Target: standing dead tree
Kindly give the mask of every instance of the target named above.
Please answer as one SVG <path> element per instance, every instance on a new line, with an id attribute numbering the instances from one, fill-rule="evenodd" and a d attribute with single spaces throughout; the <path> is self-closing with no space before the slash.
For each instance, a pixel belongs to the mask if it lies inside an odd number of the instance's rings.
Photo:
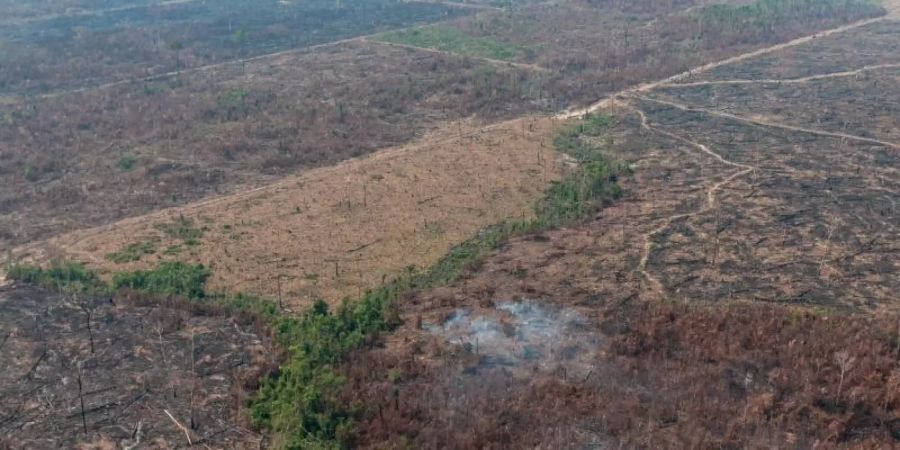
<path id="1" fill-rule="evenodd" d="M 93 335 L 92 320 L 94 311 L 94 305 L 90 300 L 78 297 L 77 293 L 73 293 L 72 296 L 74 305 L 75 304 L 85 313 L 86 317 L 87 330 L 89 335 L 90 353 L 95 354 L 94 336 Z"/>
<path id="2" fill-rule="evenodd" d="M 78 362 L 75 367 L 77 376 L 78 391 L 80 406 L 80 410 L 83 429 L 84 434 L 87 435 L 88 430 L 87 429 L 85 408 L 84 404 L 83 385 L 83 362 Z"/>
<path id="3" fill-rule="evenodd" d="M 195 419 L 195 393 L 197 381 L 196 371 L 195 362 L 196 364 L 195 352 L 196 348 L 195 343 L 195 331 L 193 326 L 191 324 L 190 331 L 190 347 L 191 369 L 191 386 L 189 403 L 190 415 L 190 421 L 189 425 L 191 429 L 196 430 L 198 425 Z"/>
<path id="4" fill-rule="evenodd" d="M 856 358 L 844 350 L 834 353 L 834 359 L 840 370 L 840 379 L 835 398 L 835 404 L 839 401 L 845 379 L 845 375 L 851 370 Z"/>

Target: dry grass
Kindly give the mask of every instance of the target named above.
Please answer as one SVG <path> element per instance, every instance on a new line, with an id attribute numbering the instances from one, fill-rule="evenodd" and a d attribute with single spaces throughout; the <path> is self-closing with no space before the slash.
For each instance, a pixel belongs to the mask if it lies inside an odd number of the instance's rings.
<path id="1" fill-rule="evenodd" d="M 324 166 L 389 147 L 410 143 L 441 124 L 472 116 L 489 123 L 538 110 L 529 100 L 538 96 L 527 73 L 515 68 L 495 68 L 454 56 L 387 47 L 380 44 L 353 42 L 249 62 L 244 73 L 238 64 L 145 83 L 136 83 L 53 98 L 36 99 L 3 106 L 0 116 L 0 174 L 4 182 L 0 188 L 0 247 L 10 247 L 72 230 L 92 227 L 273 182 L 298 170 Z M 118 163 L 132 157 L 133 167 L 124 170 Z"/>
<path id="2" fill-rule="evenodd" d="M 38 261 L 61 257 L 87 261 L 92 267 L 117 270 L 151 266 L 161 259 L 181 259 L 206 263 L 212 270 L 210 289 L 256 293 L 276 297 L 279 275 L 286 302 L 300 308 L 318 296 L 334 302 L 373 286 L 411 266 L 424 267 L 438 260 L 451 246 L 473 235 L 479 229 L 508 217 L 528 215 L 550 181 L 558 178 L 565 166 L 546 139 L 554 125 L 551 119 L 527 118 L 484 128 L 471 128 L 466 124 L 455 124 L 424 138 L 423 143 L 392 149 L 327 168 L 313 170 L 252 191 L 127 220 L 104 227 L 71 233 L 20 250 Z M 196 247 L 166 236 L 157 226 L 182 217 L 205 230 Z M 155 242 L 156 252 L 133 263 L 115 264 L 103 257 L 136 242 Z M 165 255 L 165 249 L 180 244 L 181 254 Z"/>

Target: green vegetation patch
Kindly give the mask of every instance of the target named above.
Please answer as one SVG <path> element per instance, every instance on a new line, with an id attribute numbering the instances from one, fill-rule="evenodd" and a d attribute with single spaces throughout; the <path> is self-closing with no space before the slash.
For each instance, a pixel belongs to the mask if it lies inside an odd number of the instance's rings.
<path id="1" fill-rule="evenodd" d="M 621 189 L 617 182 L 619 175 L 628 171 L 625 165 L 607 156 L 605 149 L 613 145 L 611 139 L 607 136 L 602 143 L 596 142 L 615 121 L 611 116 L 587 115 L 581 122 L 563 129 L 554 138 L 554 145 L 557 150 L 578 160 L 580 170 L 553 184 L 537 207 L 538 220 L 542 226 L 552 226 L 591 215 L 599 209 L 603 203 L 618 198 L 621 194 Z"/>
<path id="2" fill-rule="evenodd" d="M 143 256 L 155 253 L 155 243 L 151 241 L 146 241 L 131 244 L 119 251 L 110 253 L 105 256 L 107 260 L 117 264 L 121 264 L 130 262 L 139 261 Z"/>
<path id="3" fill-rule="evenodd" d="M 155 227 L 169 237 L 174 239 L 181 240 L 184 245 L 193 246 L 199 244 L 199 239 L 204 235 L 204 230 L 195 226 L 194 221 L 181 215 L 178 219 L 168 223 L 156 224 Z"/>
<path id="4" fill-rule="evenodd" d="M 193 265 L 180 262 L 166 262 L 151 270 L 142 270 L 118 273 L 114 275 L 111 285 L 113 290 L 128 289 L 139 291 L 152 295 L 171 296 L 182 296 L 194 299 L 202 298 L 206 295 L 204 287 L 205 282 L 209 275 L 208 270 L 202 265 Z"/>
<path id="5" fill-rule="evenodd" d="M 125 155 L 120 158 L 117 164 L 118 168 L 123 171 L 130 171 L 134 169 L 137 165 L 138 161 L 137 157 L 130 155 Z"/>
<path id="6" fill-rule="evenodd" d="M 66 292 L 77 292 L 81 293 L 96 292 L 102 290 L 105 286 L 97 274 L 89 270 L 82 263 L 66 263 L 64 264 L 55 264 L 48 268 L 44 268 L 23 264 L 18 264 L 8 267 L 6 276 L 10 279 L 50 289 Z"/>
<path id="7" fill-rule="evenodd" d="M 465 34 L 460 30 L 452 27 L 444 26 L 433 26 L 385 33 L 375 37 L 380 41 L 451 52 L 462 55 L 488 58 L 505 61 L 513 61 L 520 53 L 522 48 L 487 37 L 478 37 Z"/>

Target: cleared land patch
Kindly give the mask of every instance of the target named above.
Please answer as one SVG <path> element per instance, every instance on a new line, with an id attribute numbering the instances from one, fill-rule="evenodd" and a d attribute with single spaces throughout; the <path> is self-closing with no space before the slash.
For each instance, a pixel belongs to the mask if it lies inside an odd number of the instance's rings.
<path id="1" fill-rule="evenodd" d="M 383 151 L 368 157 L 290 177 L 259 190 L 137 218 L 97 229 L 66 234 L 21 251 L 43 261 L 58 258 L 82 260 L 94 267 L 115 270 L 149 267 L 161 261 L 176 259 L 206 264 L 213 271 L 209 286 L 213 291 L 250 292 L 277 298 L 279 285 L 285 301 L 299 308 L 320 297 L 334 303 L 346 296 L 353 296 L 403 272 L 408 266 L 426 267 L 481 228 L 507 218 L 529 215 L 550 181 L 557 179 L 566 167 L 547 138 L 554 125 L 552 120 L 532 118 L 508 122 L 487 128 L 453 126 L 432 135 L 419 144 Z M 203 230 L 197 245 L 189 246 L 160 232 L 161 227 L 187 220 L 196 229 Z M 131 250 L 145 242 L 160 242 L 153 248 L 179 250 L 159 251 L 128 261 L 101 257 Z"/>
<path id="2" fill-rule="evenodd" d="M 291 359 L 266 385 L 260 409 L 261 423 L 302 443 L 315 439 L 346 439 L 363 448 L 428 447 L 451 441 L 461 447 L 610 446 L 685 447 L 854 445 L 866 448 L 892 445 L 897 435 L 896 317 L 886 314 L 878 319 L 842 315 L 847 311 L 892 310 L 897 286 L 894 222 L 896 155 L 876 142 L 857 138 L 864 130 L 846 129 L 842 134 L 804 131 L 808 127 L 705 111 L 661 98 L 650 87 L 601 104 L 614 116 L 603 134 L 589 137 L 628 161 L 636 171 L 623 200 L 584 223 L 495 243 L 488 258 L 467 266 L 458 282 L 429 292 L 405 291 L 400 281 L 330 313 L 322 303 L 308 310 L 294 335 Z M 393 176 L 369 177 L 367 171 L 344 173 L 344 185 L 328 178 L 323 192 L 279 184 L 222 200 L 214 200 L 79 235 L 83 242 L 94 241 L 83 259 L 99 262 L 98 249 L 112 239 L 120 252 L 139 253 L 144 242 L 181 249 L 186 258 L 197 258 L 208 240 L 252 238 L 256 216 L 263 225 L 279 222 L 268 217 L 304 213 L 297 194 L 279 198 L 279 191 L 331 196 L 326 230 L 340 229 L 348 218 L 374 204 L 366 180 L 392 182 L 391 201 L 413 194 Z M 296 239 L 293 226 L 274 226 L 284 234 L 270 240 L 256 267 L 280 265 L 299 273 L 281 254 Z M 381 243 L 354 238 L 336 253 L 357 254 Z M 194 213 L 214 205 L 227 206 L 230 224 Z M 533 146 L 544 132 L 528 137 L 527 121 L 501 138 L 508 143 L 520 132 Z M 430 196 L 400 216 L 417 225 Z M 565 200 L 580 192 L 561 182 L 549 191 Z M 353 431 L 344 427 L 350 410 L 358 410 L 363 420 Z M 420 191 L 443 191 L 451 180 L 434 175 L 438 182 Z M 430 237 L 442 234 L 428 217 L 421 225 Z M 276 270 L 270 281 L 281 295 L 285 278 Z M 32 256 L 46 262 L 56 254 L 46 246 Z M 344 362 L 345 384 L 331 371 L 337 361 Z M 425 167 L 447 167 L 451 178 L 459 176 L 460 168 L 438 162 Z M 374 235 L 368 223 L 351 221 L 354 229 Z M 340 280 L 346 259 L 335 261 L 334 280 Z M 124 274 L 140 285 L 151 284 L 143 274 Z M 403 150 L 372 156 L 386 163 Z M 158 262 L 142 254 L 132 267 Z M 481 191 L 483 186 L 470 180 L 465 192 Z M 321 274 L 304 272 L 303 278 L 314 284 Z M 445 130 L 448 142 L 457 140 L 452 125 Z M 478 180 L 506 170 L 502 167 L 471 179 Z M 398 325 L 396 337 L 382 335 Z M 532 186 L 540 172 L 530 172 Z"/>
<path id="3" fill-rule="evenodd" d="M 455 28 L 438 25 L 434 26 L 390 32 L 376 36 L 375 39 L 387 42 L 452 52 L 464 55 L 481 57 L 504 61 L 512 61 L 522 49 L 486 37 L 472 37 Z"/>
<path id="4" fill-rule="evenodd" d="M 225 69 L 59 97 L 31 100 L 0 106 L 0 175 L 6 181 L 0 191 L 0 203 L 6 206 L 0 217 L 0 242 L 9 246 L 69 230 L 107 223 L 115 220 L 271 182 L 298 169 L 321 166 L 413 140 L 442 123 L 472 116 L 487 122 L 541 109 L 539 82 L 528 70 L 493 66 L 445 55 L 354 41 L 307 53 L 290 54 Z"/>

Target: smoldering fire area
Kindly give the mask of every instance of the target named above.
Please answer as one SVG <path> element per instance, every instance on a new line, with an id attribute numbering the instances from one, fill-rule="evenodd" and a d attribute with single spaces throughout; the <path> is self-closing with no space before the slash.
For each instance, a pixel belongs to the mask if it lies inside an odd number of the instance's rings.
<path id="1" fill-rule="evenodd" d="M 603 344 L 603 337 L 590 328 L 585 317 L 575 309 L 547 306 L 536 300 L 527 299 L 519 301 L 498 302 L 493 309 L 458 309 L 441 324 L 423 324 L 423 328 L 430 333 L 443 339 L 459 351 L 476 355 L 478 362 L 478 367 L 469 366 L 468 372 L 494 367 L 512 371 L 518 377 L 527 377 L 536 373 L 557 375 L 563 378 L 584 378 L 594 370 L 598 352 Z"/>

